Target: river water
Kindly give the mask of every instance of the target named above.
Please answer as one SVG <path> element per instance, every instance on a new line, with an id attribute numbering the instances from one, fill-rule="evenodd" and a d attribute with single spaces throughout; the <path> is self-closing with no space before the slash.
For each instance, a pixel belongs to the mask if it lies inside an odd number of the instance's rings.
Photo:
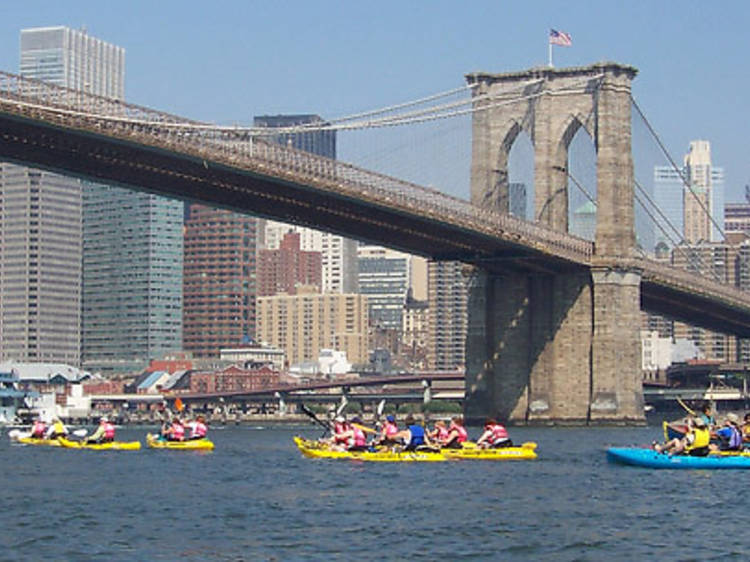
<path id="1" fill-rule="evenodd" d="M 0 445 L 1 502 L 0 507 L 0 560 L 408 560 L 524 560 L 747 559 L 750 540 L 744 535 L 747 500 L 742 500 L 750 473 L 739 471 L 657 471 L 607 464 L 606 446 L 642 445 L 660 437 L 660 428 L 512 428 L 513 441 L 536 440 L 540 459 L 524 462 L 367 463 L 304 459 L 292 443 L 292 435 L 318 436 L 312 426 L 286 427 L 235 427 L 211 430 L 216 449 L 213 453 L 154 450 L 101 452 L 14 445 L 3 435 Z M 144 439 L 147 428 L 127 428 L 118 431 L 118 440 Z"/>

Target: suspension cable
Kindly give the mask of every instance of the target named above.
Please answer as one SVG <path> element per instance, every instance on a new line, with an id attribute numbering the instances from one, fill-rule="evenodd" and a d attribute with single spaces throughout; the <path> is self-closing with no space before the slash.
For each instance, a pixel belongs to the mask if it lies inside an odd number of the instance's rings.
<path id="1" fill-rule="evenodd" d="M 631 102 L 641 117 L 660 148 L 669 161 L 673 168 L 678 174 L 683 184 L 695 199 L 703 211 L 720 234 L 724 240 L 726 236 L 724 231 L 712 215 L 698 196 L 693 190 L 683 173 L 682 169 L 678 168 L 676 164 L 658 135 L 631 94 Z"/>

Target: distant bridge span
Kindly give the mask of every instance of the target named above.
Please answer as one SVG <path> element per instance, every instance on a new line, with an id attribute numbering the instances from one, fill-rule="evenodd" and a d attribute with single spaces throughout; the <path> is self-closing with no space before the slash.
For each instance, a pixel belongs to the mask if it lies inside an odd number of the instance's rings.
<path id="1" fill-rule="evenodd" d="M 169 400 L 179 398 L 184 402 L 205 401 L 217 400 L 221 398 L 228 400 L 240 400 L 244 398 L 256 398 L 266 396 L 272 398 L 276 393 L 288 396 L 296 395 L 302 397 L 307 393 L 335 388 L 368 388 L 402 384 L 441 381 L 464 381 L 464 373 L 455 373 L 442 373 L 408 374 L 366 377 L 354 380 L 338 380 L 315 382 L 297 385 L 277 385 L 261 389 L 206 393 L 165 393 L 164 398 Z"/>

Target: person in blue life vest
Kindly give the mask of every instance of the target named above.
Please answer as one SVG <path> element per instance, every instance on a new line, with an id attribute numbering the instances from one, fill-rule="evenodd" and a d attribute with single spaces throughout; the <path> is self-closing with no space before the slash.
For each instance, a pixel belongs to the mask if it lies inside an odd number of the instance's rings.
<path id="1" fill-rule="evenodd" d="M 404 450 L 409 451 L 413 451 L 420 447 L 434 447 L 428 436 L 423 426 L 418 424 L 413 416 L 410 413 L 405 419 L 406 429 L 400 431 L 393 436 L 393 440 L 401 440 L 404 446 Z"/>
<path id="2" fill-rule="evenodd" d="M 714 432 L 720 443 L 710 445 L 711 451 L 741 451 L 743 448 L 743 438 L 742 433 L 738 425 L 739 421 L 738 416 L 731 412 L 726 415 L 723 427 Z"/>

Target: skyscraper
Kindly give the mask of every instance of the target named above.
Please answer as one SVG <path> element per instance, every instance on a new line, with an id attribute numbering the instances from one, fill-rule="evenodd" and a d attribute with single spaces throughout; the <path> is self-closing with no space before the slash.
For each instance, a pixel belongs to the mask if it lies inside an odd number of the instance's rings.
<path id="1" fill-rule="evenodd" d="M 18 166 L 3 164 L 0 182 L 0 358 L 22 361 L 59 361 L 78 366 L 81 359 L 82 193 L 80 180 Z M 20 72 L 23 76 L 106 96 L 123 97 L 124 50 L 76 30 L 63 27 L 48 27 L 22 30 Z"/>
<path id="2" fill-rule="evenodd" d="M 279 294 L 295 295 L 299 286 L 315 287 L 318 292 L 321 284 L 321 252 L 306 251 L 300 250 L 300 234 L 296 232 L 289 232 L 284 235 L 279 248 L 274 250 L 262 249 L 257 252 L 258 273 L 257 280 L 257 296 L 273 296 Z"/>
<path id="3" fill-rule="evenodd" d="M 190 215 L 185 224 L 184 251 L 184 349 L 199 357 L 219 357 L 221 348 L 230 348 L 246 343 L 255 337 L 256 324 L 256 227 L 257 221 L 254 217 L 201 205 L 195 204 L 190 206 Z"/>
<path id="4" fill-rule="evenodd" d="M 429 266 L 429 328 L 428 361 L 432 368 L 444 370 L 465 369 L 465 342 L 467 334 L 467 309 L 468 293 L 466 280 L 462 272 L 462 263 L 449 261 L 441 262 L 430 261 Z"/>
<path id="5" fill-rule="evenodd" d="M 656 204 L 672 225 L 671 227 L 660 222 L 662 229 L 656 228 L 655 237 L 655 246 L 662 242 L 673 248 L 672 240 L 679 241 L 675 230 L 690 243 L 705 241 L 721 242 L 722 238 L 718 228 L 712 223 L 716 222 L 723 230 L 724 216 L 724 175 L 723 168 L 713 166 L 711 160 L 710 142 L 697 140 L 691 142 L 688 153 L 684 157 L 682 170 L 676 170 L 669 166 L 657 166 L 654 170 L 654 199 Z M 706 211 L 710 212 L 713 221 L 707 216 Z"/>
<path id="6" fill-rule="evenodd" d="M 266 140 L 322 156 L 334 159 L 336 158 L 336 132 L 332 130 L 313 130 L 309 131 L 273 133 L 262 137 Z M 325 121 L 319 115 L 307 114 L 293 115 L 258 116 L 254 117 L 254 126 L 260 128 L 266 128 L 270 129 L 324 125 Z"/>
<path id="7" fill-rule="evenodd" d="M 396 332 L 400 334 L 403 328 L 403 315 L 406 299 L 411 283 L 411 256 L 407 254 L 379 246 L 365 245 L 359 247 L 358 253 L 359 269 L 359 283 L 360 293 L 368 296 L 369 316 L 369 323 L 371 328 Z"/>
<path id="8" fill-rule="evenodd" d="M 182 349 L 183 202 L 144 193 L 85 182 L 83 192 L 83 317 L 82 361 L 85 369 L 107 373 L 140 371 L 153 359 Z"/>

